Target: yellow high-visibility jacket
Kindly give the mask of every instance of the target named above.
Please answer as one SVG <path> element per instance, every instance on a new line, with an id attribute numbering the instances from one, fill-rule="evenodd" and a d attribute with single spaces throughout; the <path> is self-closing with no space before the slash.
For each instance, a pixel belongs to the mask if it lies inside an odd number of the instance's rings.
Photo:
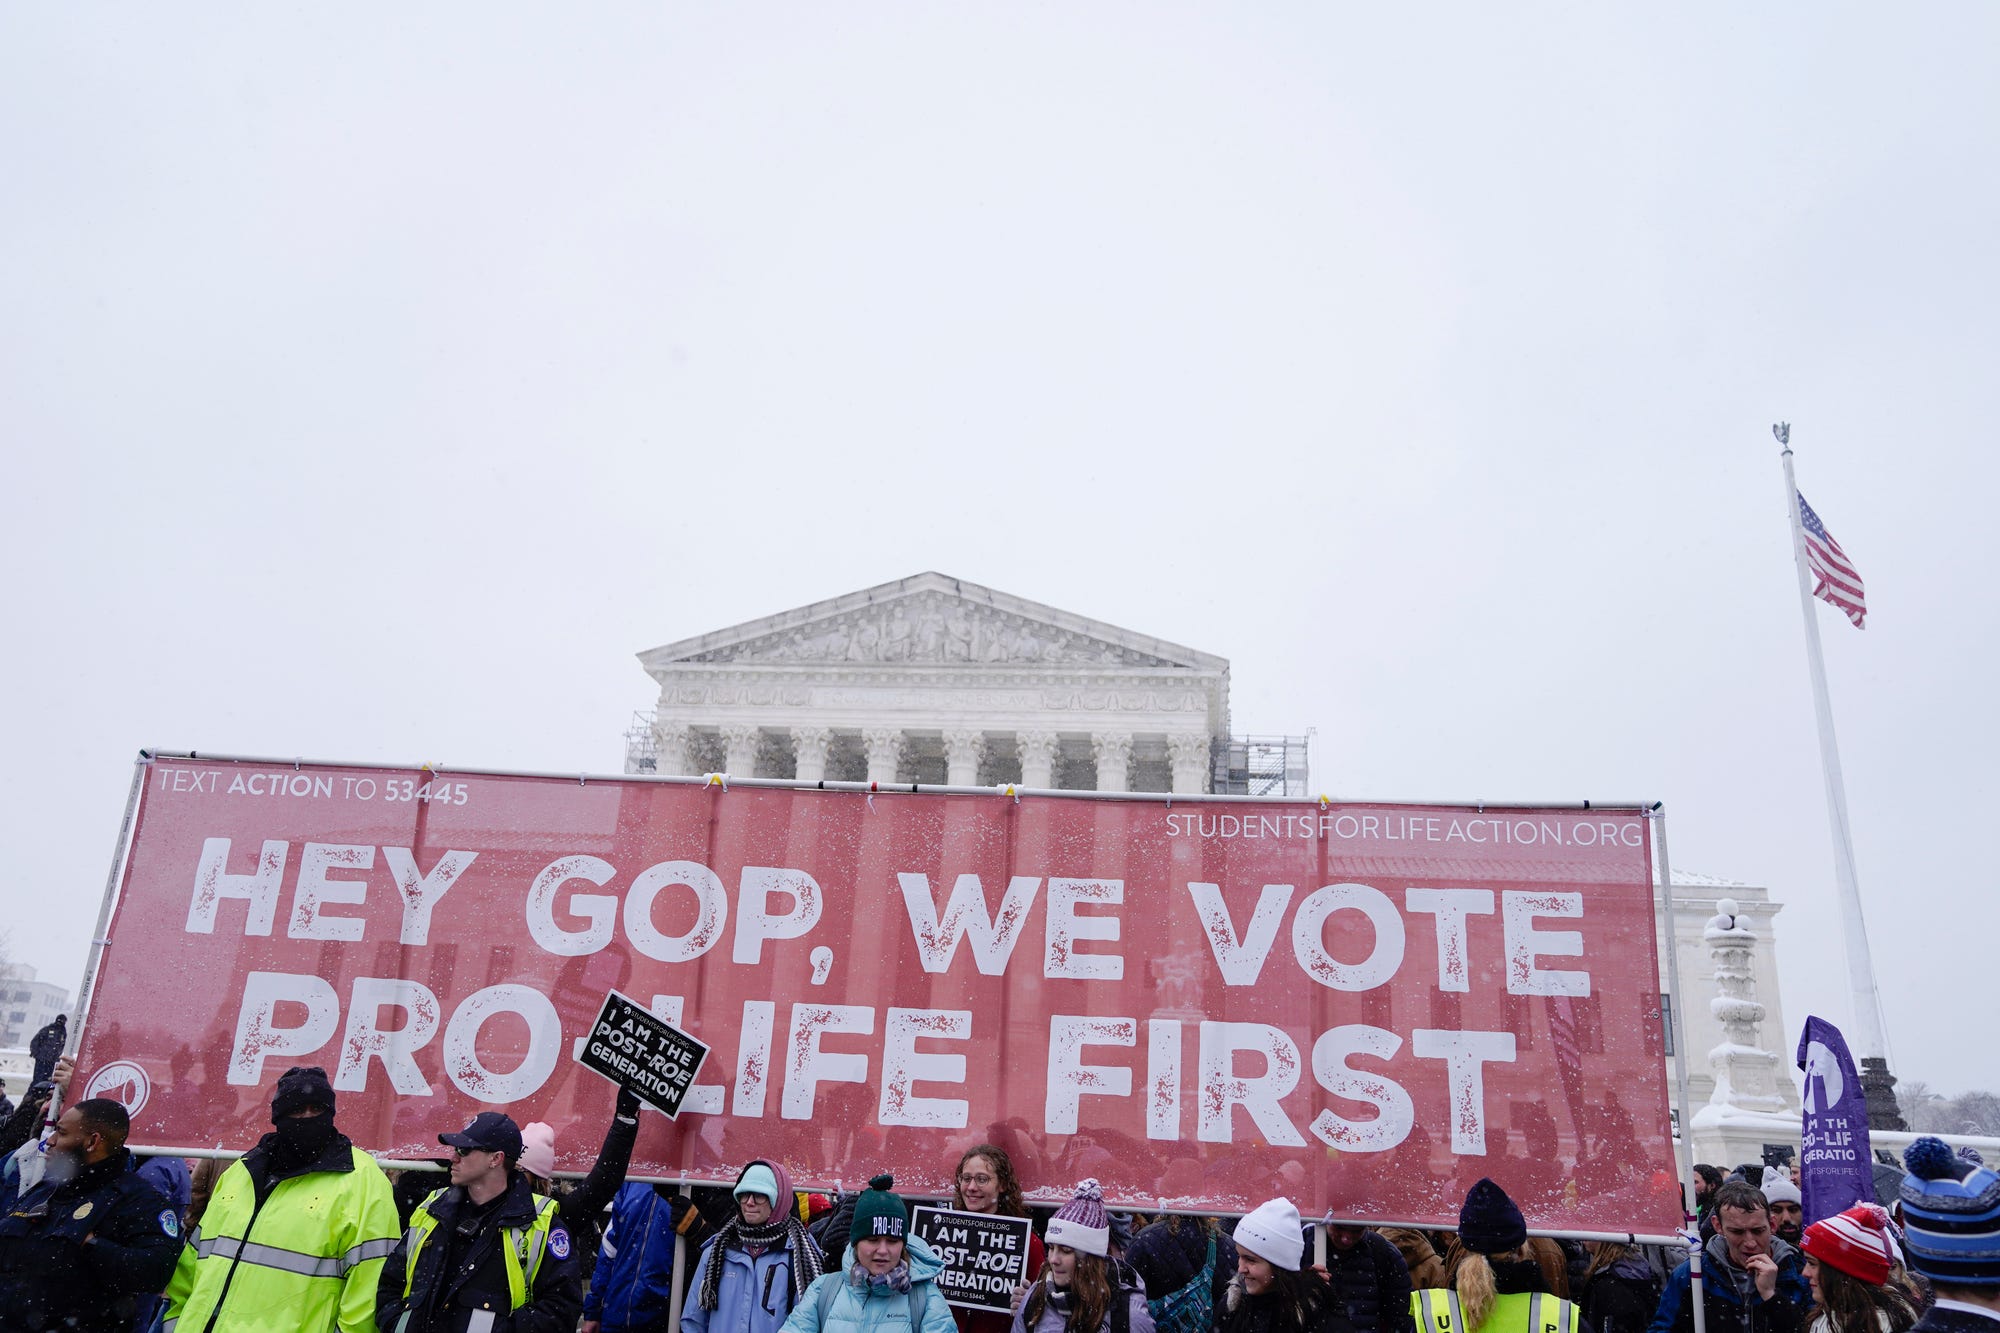
<path id="1" fill-rule="evenodd" d="M 168 1333 L 295 1333 L 302 1329 L 375 1333 L 375 1296 L 381 1265 L 400 1239 L 399 1219 L 388 1180 L 372 1158 L 344 1140 L 307 1169 L 277 1180 L 259 1206 L 253 1169 L 269 1171 L 257 1150 L 231 1165 L 219 1179 L 199 1226 L 191 1230 L 168 1290 Z"/>
<path id="2" fill-rule="evenodd" d="M 1465 1329 L 1457 1293 L 1448 1289 L 1419 1289 L 1412 1292 L 1411 1311 L 1418 1333 L 1577 1333 L 1582 1325 L 1578 1307 L 1568 1300 L 1540 1292 L 1500 1294 L 1479 1330 Z"/>

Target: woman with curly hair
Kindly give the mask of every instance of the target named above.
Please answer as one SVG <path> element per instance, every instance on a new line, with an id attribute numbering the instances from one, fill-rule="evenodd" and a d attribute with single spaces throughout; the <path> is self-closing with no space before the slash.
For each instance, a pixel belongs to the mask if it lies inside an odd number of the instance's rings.
<path id="1" fill-rule="evenodd" d="M 1452 1289 L 1423 1289 L 1412 1292 L 1411 1309 L 1418 1333 L 1529 1333 L 1552 1327 L 1571 1333 L 1590 1329 L 1575 1305 L 1551 1291 L 1552 1283 L 1530 1249 L 1525 1220 L 1514 1202 L 1490 1179 L 1481 1178 L 1468 1193 L 1461 1210 L 1458 1236 L 1466 1253 L 1452 1276 Z"/>
<path id="2" fill-rule="evenodd" d="M 963 1153 L 954 1174 L 952 1208 L 962 1211 L 1020 1217 L 1030 1216 L 1011 1159 L 1004 1149 L 990 1143 L 981 1143 Z M 959 1333 L 1006 1333 L 1012 1323 L 1010 1314 L 954 1306 L 952 1311 Z M 1027 1275 L 1040 1274 L 1046 1261 L 1044 1241 L 1030 1230 Z M 1031 1284 L 1024 1280 L 1014 1294 L 1012 1308 L 1017 1311 Z"/>
<path id="3" fill-rule="evenodd" d="M 1800 1245 L 1806 1255 L 1804 1271 L 1812 1292 L 1816 1312 L 1807 1333 L 1903 1333 L 1917 1321 L 1918 1312 L 1904 1293 L 1889 1281 L 1898 1255 L 1889 1234 L 1889 1217 L 1879 1205 L 1863 1203 L 1806 1228 Z"/>
<path id="4" fill-rule="evenodd" d="M 1304 1233 L 1298 1209 L 1287 1199 L 1279 1198 L 1260 1205 L 1238 1222 L 1232 1237 L 1238 1252 L 1237 1270 L 1216 1313 L 1217 1333 L 1335 1333 L 1346 1328 L 1346 1322 L 1333 1299 L 1328 1280 L 1304 1263 Z"/>
<path id="5" fill-rule="evenodd" d="M 1110 1225 L 1096 1180 L 1083 1180 L 1076 1193 L 1051 1219 L 1047 1233 L 1047 1260 L 1039 1277 L 1014 1315 L 1012 1333 L 1154 1333 L 1155 1326 L 1143 1290 L 1130 1270 L 1109 1257 Z"/>

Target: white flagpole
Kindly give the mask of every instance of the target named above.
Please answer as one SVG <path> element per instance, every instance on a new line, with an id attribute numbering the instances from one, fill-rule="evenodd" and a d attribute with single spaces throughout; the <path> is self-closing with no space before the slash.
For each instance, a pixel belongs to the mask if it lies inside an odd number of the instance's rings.
<path id="1" fill-rule="evenodd" d="M 1815 608 L 1787 422 L 1772 426 L 1780 445 L 1794 556 L 1805 629 L 1808 661 L 1817 721 L 1836 872 L 1844 926 L 1854 1039 L 1864 1059 L 1887 1060 L 1886 1038 L 1856 874 L 1842 774 L 1823 661 L 1821 640 Z"/>

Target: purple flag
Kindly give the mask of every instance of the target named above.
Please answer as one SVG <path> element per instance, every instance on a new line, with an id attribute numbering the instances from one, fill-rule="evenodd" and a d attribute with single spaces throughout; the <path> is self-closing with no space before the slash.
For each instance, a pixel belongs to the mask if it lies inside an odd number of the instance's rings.
<path id="1" fill-rule="evenodd" d="M 1808 1226 L 1861 1202 L 1874 1202 L 1869 1127 L 1861 1081 L 1842 1034 L 1830 1023 L 1809 1015 L 1797 1051 L 1797 1064 L 1805 1073 L 1800 1191 L 1802 1195 L 1803 1223 Z"/>

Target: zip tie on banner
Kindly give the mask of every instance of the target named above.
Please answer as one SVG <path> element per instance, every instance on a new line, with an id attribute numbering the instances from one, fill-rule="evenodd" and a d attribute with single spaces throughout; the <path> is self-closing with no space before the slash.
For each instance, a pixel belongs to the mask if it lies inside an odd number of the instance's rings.
<path id="1" fill-rule="evenodd" d="M 587 782 L 587 774 L 583 773 L 579 773 L 579 777 L 578 779 L 580 788 L 585 786 Z"/>
<path id="2" fill-rule="evenodd" d="M 107 947 L 113 942 L 110 937 L 94 938 L 91 943 L 95 945 Z"/>
<path id="3" fill-rule="evenodd" d="M 301 771 L 302 763 L 302 757 L 295 757 L 294 764 L 295 771 Z"/>
<path id="4" fill-rule="evenodd" d="M 1008 783 L 1003 786 L 1003 794 L 1012 798 L 1015 804 L 1019 804 L 1020 798 L 1017 790 L 1014 784 Z"/>
<path id="5" fill-rule="evenodd" d="M 1330 797 L 1325 793 L 1321 793 L 1318 798 L 1319 804 L 1322 810 L 1327 810 L 1330 806 Z"/>
<path id="6" fill-rule="evenodd" d="M 874 796 L 878 789 L 878 783 L 871 781 L 869 785 L 866 801 L 867 808 L 872 814 L 875 810 Z"/>
<path id="7" fill-rule="evenodd" d="M 728 789 L 728 777 L 726 773 L 712 772 L 706 775 L 706 785 L 720 788 L 725 794 Z"/>

